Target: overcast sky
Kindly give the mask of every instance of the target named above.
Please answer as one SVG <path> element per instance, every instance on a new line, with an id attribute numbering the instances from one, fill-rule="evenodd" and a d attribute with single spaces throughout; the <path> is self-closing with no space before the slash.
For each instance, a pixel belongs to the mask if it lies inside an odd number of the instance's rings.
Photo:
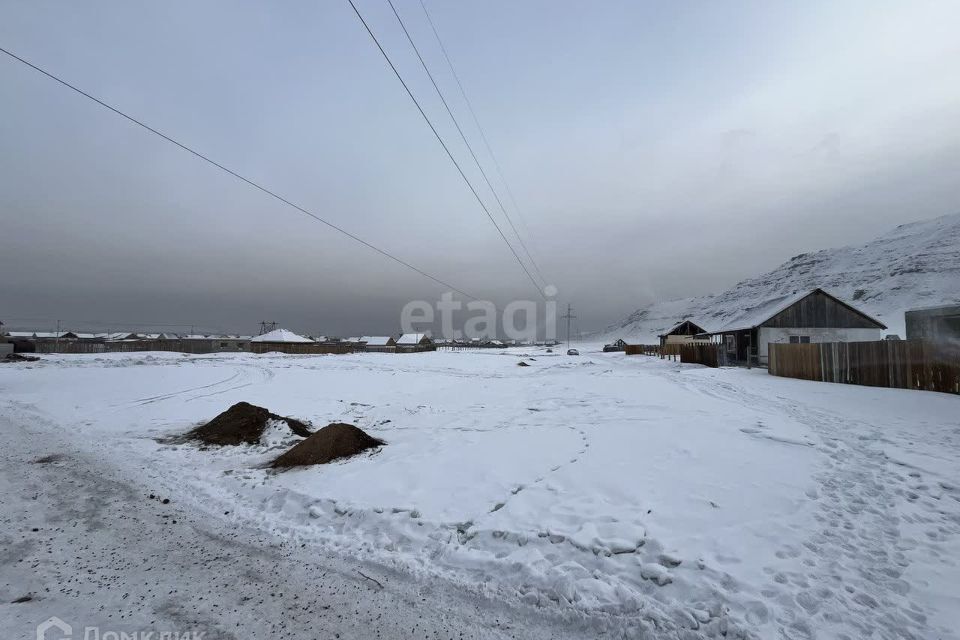
<path id="1" fill-rule="evenodd" d="M 458 1 L 425 0 L 520 208 L 505 202 L 544 275 L 577 310 L 583 330 L 603 326 L 649 302 L 721 290 L 803 251 L 864 241 L 900 223 L 960 211 L 960 3 L 953 1 L 658 2 Z M 288 2 L 88 2 L 0 0 L 0 44 L 346 229 L 477 296 L 501 303 L 537 294 L 344 0 Z M 444 289 L 258 192 L 5 56 L 0 59 L 0 321 L 46 329 L 58 317 L 77 330 L 104 323 L 167 323 L 250 333 L 262 319 L 304 332 L 347 334 L 395 332 L 403 303 L 413 299 L 435 300 Z M 484 185 L 384 0 L 355 0 L 477 188 Z M 496 176 L 417 0 L 394 0 L 492 178 Z M 511 233 L 492 197 L 480 191 L 506 232 Z"/>

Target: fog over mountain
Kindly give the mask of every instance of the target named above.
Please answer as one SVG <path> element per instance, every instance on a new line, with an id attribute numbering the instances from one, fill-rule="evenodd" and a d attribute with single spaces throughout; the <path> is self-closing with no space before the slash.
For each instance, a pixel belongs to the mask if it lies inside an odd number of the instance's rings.
<path id="1" fill-rule="evenodd" d="M 866 242 L 892 227 L 960 210 L 960 39 L 960 3 L 854 0 L 850 2 L 665 4 L 649 2 L 426 2 L 519 207 L 515 208 L 487 153 L 418 1 L 395 3 L 548 283 L 557 286 L 560 305 L 573 302 L 581 331 L 603 327 L 650 303 L 722 291 L 801 253 Z M 346 2 L 133 3 L 103 0 L 81 3 L 34 3 L 0 0 L 0 45 L 481 300 L 540 299 Z M 0 55 L 0 317 L 9 327 L 94 329 L 152 327 L 251 333 L 263 319 L 303 333 L 374 334 L 397 331 L 405 302 L 438 299 L 443 287 L 336 233 L 68 90 L 7 56 Z M 526 259 L 385 2 L 356 0 L 359 8 L 505 232 Z"/>

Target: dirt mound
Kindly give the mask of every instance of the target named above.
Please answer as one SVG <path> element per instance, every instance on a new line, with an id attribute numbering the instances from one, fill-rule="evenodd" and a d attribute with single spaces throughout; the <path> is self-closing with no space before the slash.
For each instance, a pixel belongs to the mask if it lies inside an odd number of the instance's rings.
<path id="1" fill-rule="evenodd" d="M 517 366 L 525 367 L 529 367 L 530 366 L 527 362 L 521 361 L 520 360 L 517 364 Z"/>
<path id="2" fill-rule="evenodd" d="M 356 455 L 366 450 L 384 445 L 384 441 L 369 435 L 354 425 L 339 423 L 332 423 L 313 434 L 274 460 L 270 466 L 276 468 L 324 464 L 340 458 Z"/>
<path id="3" fill-rule="evenodd" d="M 39 361 L 40 358 L 33 356 L 26 356 L 19 353 L 10 353 L 0 358 L 0 363 L 7 362 L 5 363 L 22 362 L 32 362 Z"/>
<path id="4" fill-rule="evenodd" d="M 231 407 L 206 424 L 196 428 L 185 435 L 187 439 L 200 441 L 206 444 L 221 445 L 259 444 L 269 420 L 284 421 L 294 434 L 304 437 L 309 437 L 311 432 L 307 425 L 295 419 L 280 416 L 272 413 L 266 409 L 241 401 Z"/>

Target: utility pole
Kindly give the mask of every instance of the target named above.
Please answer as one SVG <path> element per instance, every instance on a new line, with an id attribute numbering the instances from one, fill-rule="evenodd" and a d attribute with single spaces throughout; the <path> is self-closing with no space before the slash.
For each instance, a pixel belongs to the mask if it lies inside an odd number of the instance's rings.
<path id="1" fill-rule="evenodd" d="M 57 324 L 55 336 L 55 347 L 54 352 L 59 354 L 59 343 L 60 333 L 61 321 L 57 319 Z"/>
<path id="2" fill-rule="evenodd" d="M 277 322 L 273 322 L 262 321 L 260 324 L 260 331 L 259 335 L 263 335 L 267 333 L 276 329 Z"/>
<path id="3" fill-rule="evenodd" d="M 560 318 L 567 320 L 567 346 L 569 351 L 570 346 L 571 324 L 570 324 L 572 319 L 576 318 L 576 316 L 572 314 L 572 306 L 568 303 L 567 313 Z"/>

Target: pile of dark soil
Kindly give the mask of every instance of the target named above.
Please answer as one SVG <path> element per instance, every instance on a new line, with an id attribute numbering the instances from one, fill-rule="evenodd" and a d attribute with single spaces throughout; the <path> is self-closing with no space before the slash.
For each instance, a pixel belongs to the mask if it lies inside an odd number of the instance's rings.
<path id="1" fill-rule="evenodd" d="M 258 444 L 269 420 L 277 420 L 285 422 L 294 434 L 305 438 L 310 436 L 311 432 L 307 425 L 295 419 L 280 416 L 272 413 L 266 409 L 245 402 L 241 402 L 232 406 L 206 424 L 198 427 L 186 434 L 187 440 L 198 440 L 206 444 L 221 445 Z"/>
<path id="2" fill-rule="evenodd" d="M 373 437 L 353 425 L 341 423 L 333 423 L 321 429 L 293 447 L 273 461 L 270 466 L 276 468 L 281 468 L 322 464 L 361 453 L 366 450 L 384 445 L 384 441 Z"/>
<path id="3" fill-rule="evenodd" d="M 517 364 L 517 366 L 525 367 L 529 367 L 530 366 L 527 362 L 523 361 L 519 361 Z"/>
<path id="4" fill-rule="evenodd" d="M 29 356 L 23 355 L 19 353 L 10 353 L 0 358 L 0 363 L 28 362 L 32 362 L 39 361 L 40 358 L 33 356 Z"/>

